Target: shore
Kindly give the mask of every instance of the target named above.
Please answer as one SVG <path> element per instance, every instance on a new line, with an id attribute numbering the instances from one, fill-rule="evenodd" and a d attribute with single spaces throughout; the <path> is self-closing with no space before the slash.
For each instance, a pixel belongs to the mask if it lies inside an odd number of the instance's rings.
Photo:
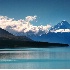
<path id="1" fill-rule="evenodd" d="M 3 48 L 1 49 L 6 48 L 16 48 L 20 47 L 27 48 L 44 48 L 57 47 L 66 47 L 70 45 L 67 44 L 55 43 L 42 42 L 32 41 L 21 41 L 9 40 L 0 40 L 0 48 Z"/>

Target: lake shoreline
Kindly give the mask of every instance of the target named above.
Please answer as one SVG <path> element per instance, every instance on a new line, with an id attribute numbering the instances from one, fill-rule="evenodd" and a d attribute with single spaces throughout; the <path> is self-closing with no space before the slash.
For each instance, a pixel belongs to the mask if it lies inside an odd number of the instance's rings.
<path id="1" fill-rule="evenodd" d="M 21 41 L 9 40 L 0 40 L 0 49 L 3 48 L 1 49 L 6 48 L 19 48 L 23 47 L 24 48 L 47 48 L 60 47 L 68 47 L 69 45 L 68 44 L 56 43 L 43 42 L 31 41 Z M 21 47 L 20 47 L 20 46 L 21 46 Z"/>

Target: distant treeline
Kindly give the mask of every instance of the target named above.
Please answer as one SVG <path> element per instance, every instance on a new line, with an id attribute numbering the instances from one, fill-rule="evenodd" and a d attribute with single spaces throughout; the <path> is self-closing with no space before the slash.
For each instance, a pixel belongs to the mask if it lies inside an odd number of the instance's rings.
<path id="1" fill-rule="evenodd" d="M 66 44 L 54 43 L 42 42 L 30 41 L 21 41 L 9 40 L 0 40 L 0 48 L 15 48 L 19 47 L 28 48 L 42 48 L 55 47 L 65 47 L 70 45 Z"/>

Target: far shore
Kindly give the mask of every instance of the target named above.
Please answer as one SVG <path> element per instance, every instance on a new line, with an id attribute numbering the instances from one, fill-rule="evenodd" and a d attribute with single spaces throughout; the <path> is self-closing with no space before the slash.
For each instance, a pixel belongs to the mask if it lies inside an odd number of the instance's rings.
<path id="1" fill-rule="evenodd" d="M 70 45 L 67 44 L 55 43 L 42 42 L 32 41 L 21 41 L 9 40 L 0 40 L 0 49 L 11 48 L 11 49 L 14 48 L 22 48 L 20 47 L 25 48 L 47 48 L 60 47 L 68 47 Z"/>

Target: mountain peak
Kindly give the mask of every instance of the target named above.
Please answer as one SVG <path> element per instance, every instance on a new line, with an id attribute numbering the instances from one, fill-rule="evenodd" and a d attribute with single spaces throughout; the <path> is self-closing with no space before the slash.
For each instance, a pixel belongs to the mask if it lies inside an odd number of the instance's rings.
<path id="1" fill-rule="evenodd" d="M 62 21 L 60 22 L 64 24 L 69 24 L 66 20 L 64 20 Z"/>
<path id="2" fill-rule="evenodd" d="M 62 21 L 50 29 L 51 30 L 55 30 L 53 31 L 60 29 L 70 29 L 70 24 L 65 20 Z"/>
<path id="3" fill-rule="evenodd" d="M 67 20 L 62 20 L 64 22 Z"/>
<path id="4" fill-rule="evenodd" d="M 65 20 L 64 20 L 62 21 L 67 21 Z"/>

